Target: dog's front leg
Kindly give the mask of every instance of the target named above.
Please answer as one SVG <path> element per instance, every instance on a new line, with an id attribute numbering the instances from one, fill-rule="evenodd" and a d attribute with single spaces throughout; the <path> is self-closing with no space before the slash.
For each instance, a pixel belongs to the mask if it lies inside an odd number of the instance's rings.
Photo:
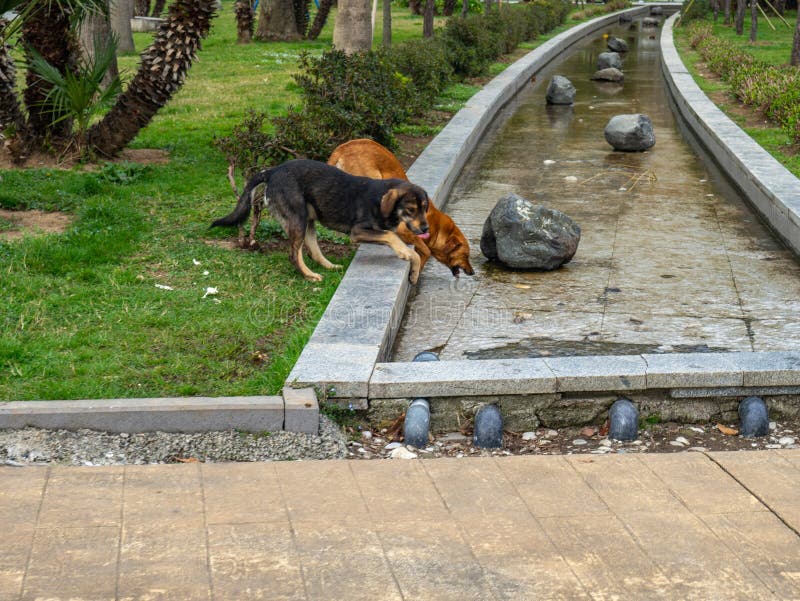
<path id="1" fill-rule="evenodd" d="M 411 269 L 409 275 L 409 280 L 413 285 L 417 282 L 420 271 L 420 257 L 416 252 L 408 248 L 395 232 L 384 230 L 373 230 L 356 226 L 351 230 L 350 237 L 352 242 L 365 242 L 383 244 L 388 246 L 395 252 L 398 257 L 411 263 Z"/>

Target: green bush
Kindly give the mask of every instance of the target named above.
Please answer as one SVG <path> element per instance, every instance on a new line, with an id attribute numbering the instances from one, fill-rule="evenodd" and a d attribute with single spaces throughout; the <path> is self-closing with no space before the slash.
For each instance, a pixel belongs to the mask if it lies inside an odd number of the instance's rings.
<path id="1" fill-rule="evenodd" d="M 682 22 L 687 23 L 697 20 L 704 19 L 710 15 L 712 11 L 710 0 L 685 0 L 681 9 L 681 18 Z"/>
<path id="2" fill-rule="evenodd" d="M 454 17 L 448 20 L 443 32 L 443 36 L 448 58 L 456 75 L 460 77 L 473 77 L 485 73 L 492 60 L 501 53 L 502 41 L 497 34 L 486 27 L 484 17 L 477 15 L 468 15 L 466 18 Z"/>
<path id="3" fill-rule="evenodd" d="M 397 71 L 410 78 L 417 95 L 414 104 L 415 112 L 422 112 L 428 107 L 431 100 L 439 96 L 452 77 L 453 69 L 448 59 L 444 43 L 440 37 L 425 39 L 412 39 L 394 46 L 386 52 L 389 60 L 395 67 Z"/>

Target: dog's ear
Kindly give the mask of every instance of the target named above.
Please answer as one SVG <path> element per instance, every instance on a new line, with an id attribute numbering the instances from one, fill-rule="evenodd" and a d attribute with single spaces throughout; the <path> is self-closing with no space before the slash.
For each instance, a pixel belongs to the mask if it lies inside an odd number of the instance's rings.
<path id="1" fill-rule="evenodd" d="M 381 209 L 381 213 L 384 218 L 388 218 L 394 210 L 396 205 L 402 194 L 398 188 L 392 188 L 384 194 L 381 200 L 380 209 Z"/>

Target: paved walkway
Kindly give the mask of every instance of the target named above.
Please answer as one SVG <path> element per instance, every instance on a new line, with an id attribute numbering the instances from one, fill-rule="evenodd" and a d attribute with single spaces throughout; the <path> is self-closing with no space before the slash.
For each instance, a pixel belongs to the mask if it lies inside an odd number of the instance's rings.
<path id="1" fill-rule="evenodd" d="M 294 462 L 78 468 L 0 468 L 0 600 L 195 600 L 302 599 L 347 601 L 541 599 L 800 599 L 800 450 L 731 453 L 598 456 L 549 456 L 438 460 Z"/>

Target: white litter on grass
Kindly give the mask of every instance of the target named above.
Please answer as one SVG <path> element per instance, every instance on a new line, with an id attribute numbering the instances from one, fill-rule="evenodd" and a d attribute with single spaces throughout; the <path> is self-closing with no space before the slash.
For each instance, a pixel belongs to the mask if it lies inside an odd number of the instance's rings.
<path id="1" fill-rule="evenodd" d="M 196 266 L 202 265 L 201 264 L 201 262 L 195 259 L 192 259 L 193 264 Z"/>
<path id="2" fill-rule="evenodd" d="M 207 270 L 205 270 L 204 272 L 203 270 L 203 275 L 206 276 L 207 276 L 211 273 Z"/>
<path id="3" fill-rule="evenodd" d="M 218 289 L 214 287 L 207 287 L 205 293 L 202 298 L 204 299 L 205 298 L 209 296 L 216 295 L 218 294 Z"/>
<path id="4" fill-rule="evenodd" d="M 155 284 L 155 287 L 159 289 L 166 290 L 174 290 L 174 288 L 170 286 L 161 284 Z"/>

